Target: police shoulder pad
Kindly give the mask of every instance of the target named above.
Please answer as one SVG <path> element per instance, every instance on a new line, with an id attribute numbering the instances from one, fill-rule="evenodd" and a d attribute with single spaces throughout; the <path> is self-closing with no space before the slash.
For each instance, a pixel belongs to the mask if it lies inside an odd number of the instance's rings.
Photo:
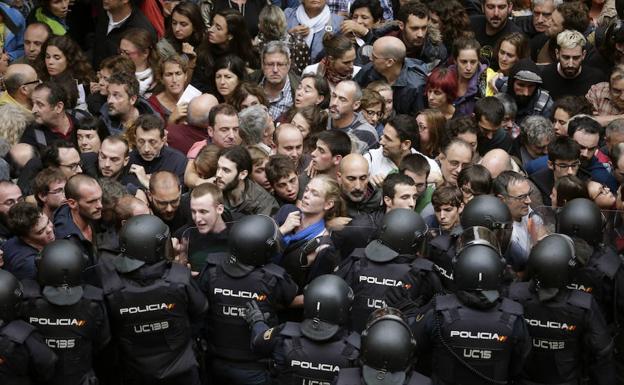
<path id="1" fill-rule="evenodd" d="M 509 290 L 508 294 L 509 298 L 515 301 L 523 302 L 531 298 L 532 294 L 530 290 L 530 282 L 514 282 L 509 286 Z"/>
<path id="2" fill-rule="evenodd" d="M 103 290 L 97 287 L 91 285 L 85 284 L 87 285 L 83 285 L 83 298 L 90 300 L 97 301 L 102 301 L 103 297 Z"/>
<path id="3" fill-rule="evenodd" d="M 164 278 L 168 282 L 184 284 L 188 284 L 190 280 L 190 271 L 188 267 L 179 263 L 171 263 L 170 269 L 169 269 Z"/>
<path id="4" fill-rule="evenodd" d="M 420 258 L 416 258 L 412 263 L 411 266 L 419 270 L 428 271 L 433 271 L 433 265 L 434 265 L 432 261 L 425 258 L 424 258 L 418 257 Z"/>
<path id="5" fill-rule="evenodd" d="M 453 309 L 461 306 L 461 304 L 457 298 L 454 294 L 447 294 L 441 296 L 435 297 L 435 310 L 439 311 Z"/>
<path id="6" fill-rule="evenodd" d="M 503 298 L 500 309 L 504 312 L 511 314 L 520 316 L 524 314 L 524 310 L 522 305 L 519 303 L 513 300 L 505 298 Z"/>
<path id="7" fill-rule="evenodd" d="M 359 333 L 355 332 L 351 332 L 347 338 L 346 337 L 346 342 L 354 347 L 358 350 L 360 349 L 361 339 L 361 337 Z"/>
<path id="8" fill-rule="evenodd" d="M 301 334 L 300 325 L 299 323 L 291 322 L 286 322 L 280 332 L 280 336 L 281 335 L 289 337 L 299 337 L 303 334 Z"/>
<path id="9" fill-rule="evenodd" d="M 21 280 L 24 299 L 35 299 L 41 297 L 41 290 L 40 286 L 37 281 L 31 279 L 27 279 L 22 281 Z"/>
<path id="10" fill-rule="evenodd" d="M 0 330 L 0 334 L 4 335 L 10 340 L 16 343 L 23 344 L 24 342 L 33 331 L 35 331 L 35 327 L 28 323 L 24 321 L 20 320 L 14 320 Z"/>
<path id="11" fill-rule="evenodd" d="M 622 263 L 622 261 L 615 252 L 614 250 L 608 247 L 600 249 L 601 254 L 596 264 L 596 267 L 609 278 L 613 279 L 619 268 Z"/>
<path id="12" fill-rule="evenodd" d="M 578 290 L 570 290 L 570 294 L 568 298 L 567 302 L 572 305 L 584 309 L 591 309 L 592 295 L 586 292 Z"/>
<path id="13" fill-rule="evenodd" d="M 205 262 L 209 265 L 219 265 L 225 260 L 229 257 L 229 254 L 224 252 L 221 252 L 217 253 L 212 253 L 207 256 Z"/>
<path id="14" fill-rule="evenodd" d="M 272 275 L 277 276 L 281 278 L 285 276 L 286 274 L 286 270 L 280 266 L 276 264 L 272 263 L 265 264 L 267 265 L 262 266 L 262 270 Z"/>

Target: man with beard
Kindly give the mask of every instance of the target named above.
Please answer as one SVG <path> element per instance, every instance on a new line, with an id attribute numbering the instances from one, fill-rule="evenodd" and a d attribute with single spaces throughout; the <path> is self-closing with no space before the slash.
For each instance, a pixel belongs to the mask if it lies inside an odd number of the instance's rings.
<path id="1" fill-rule="evenodd" d="M 10 181 L 0 181 L 0 244 L 4 243 L 9 238 L 13 235 L 12 234 L 8 225 L 8 215 L 9 211 L 14 205 L 23 200 L 22 192 L 17 185 Z"/>
<path id="2" fill-rule="evenodd" d="M 136 130 L 135 149 L 129 154 L 129 173 L 134 174 L 143 187 L 149 186 L 150 175 L 158 171 L 169 171 L 178 176 L 180 185 L 184 182 L 184 174 L 187 162 L 186 157 L 180 152 L 166 145 L 167 139 L 163 121 L 158 116 L 147 114 L 139 117 L 136 121 L 134 126 Z"/>
<path id="3" fill-rule="evenodd" d="M 514 23 L 521 29 L 523 33 L 530 37 L 546 32 L 552 20 L 552 16 L 555 9 L 555 0 L 531 0 L 531 15 L 514 17 Z"/>
<path id="4" fill-rule="evenodd" d="M 513 5 L 511 0 L 484 0 L 482 7 L 484 15 L 474 15 L 470 17 L 471 26 L 477 40 L 481 45 L 481 56 L 490 59 L 490 62 L 496 62 L 496 60 L 492 60 L 494 53 L 494 48 L 498 40 L 502 37 L 513 32 L 520 32 L 520 30 L 509 17 L 512 11 Z"/>
<path id="5" fill-rule="evenodd" d="M 512 96 L 516 103 L 518 110 L 516 114 L 515 121 L 519 125 L 527 115 L 540 115 L 550 119 L 552 115 L 553 105 L 553 99 L 547 91 L 540 87 L 543 82 L 538 66 L 530 59 L 526 58 L 520 60 L 512 67 L 506 89 L 506 93 Z"/>
<path id="6" fill-rule="evenodd" d="M 191 222 L 191 217 L 189 207 L 189 199 L 188 194 L 182 194 L 180 183 L 176 175 L 168 171 L 159 171 L 154 173 L 150 179 L 149 185 L 148 198 L 154 215 L 158 216 L 170 229 L 172 233 Z"/>
<path id="7" fill-rule="evenodd" d="M 445 46 L 435 35 L 429 32 L 429 26 L 430 20 L 428 7 L 420 2 L 409 2 L 401 6 L 398 15 L 399 26 L 401 33 L 401 39 L 406 47 L 406 57 L 417 59 L 434 66 L 446 59 L 448 54 Z"/>
<path id="8" fill-rule="evenodd" d="M 252 168 L 252 161 L 249 153 L 243 146 L 235 146 L 233 147 L 224 149 L 220 152 L 217 164 L 217 170 L 214 182 L 223 193 L 224 197 L 224 206 L 234 213 L 240 213 L 246 215 L 258 214 L 271 215 L 275 213 L 279 207 L 276 200 L 265 190 L 249 178 Z"/>
<path id="9" fill-rule="evenodd" d="M 327 125 L 332 129 L 339 130 L 357 138 L 357 145 L 359 153 L 364 153 L 370 148 L 376 147 L 378 142 L 377 131 L 364 118 L 360 113 L 356 112 L 359 109 L 362 92 L 360 86 L 355 82 L 351 80 L 345 80 L 337 84 L 331 94 L 329 113 L 330 118 Z"/>
<path id="10" fill-rule="evenodd" d="M 586 55 L 586 48 L 587 41 L 581 32 L 573 30 L 565 30 L 557 35 L 557 47 L 556 51 L 557 62 L 546 66 L 542 72 L 543 86 L 555 100 L 564 95 L 584 96 L 592 85 L 599 83 L 605 80 L 605 76 L 601 72 L 594 68 L 581 65 Z"/>
<path id="11" fill-rule="evenodd" d="M 382 197 L 382 191 L 369 183 L 369 166 L 367 161 L 361 154 L 349 154 L 342 159 L 337 174 L 338 181 L 340 185 L 342 196 L 345 201 L 347 208 L 347 215 L 352 218 L 365 213 L 372 213 L 381 209 Z"/>
<path id="12" fill-rule="evenodd" d="M 2 245 L 3 257 L 5 263 L 3 269 L 7 270 L 20 280 L 27 279 L 36 279 L 37 275 L 37 269 L 35 263 L 35 259 L 39 254 L 45 245 L 49 244 L 55 240 L 54 228 L 48 216 L 38 206 L 25 202 L 19 202 L 9 210 L 9 224 L 13 232 L 14 236 L 8 240 Z"/>

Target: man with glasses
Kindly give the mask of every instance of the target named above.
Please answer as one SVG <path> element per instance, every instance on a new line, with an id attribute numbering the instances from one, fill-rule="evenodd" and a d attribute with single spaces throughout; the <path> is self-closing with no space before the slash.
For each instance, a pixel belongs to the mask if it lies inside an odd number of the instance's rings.
<path id="1" fill-rule="evenodd" d="M 38 205 L 47 217 L 52 218 L 55 210 L 66 202 L 64 188 L 68 177 L 57 167 L 47 167 L 39 172 L 36 176 L 33 183 L 33 193 Z"/>
<path id="2" fill-rule="evenodd" d="M 550 206 L 552 202 L 550 197 L 555 181 L 566 175 L 576 175 L 581 165 L 580 156 L 580 147 L 572 138 L 559 136 L 548 145 L 547 150 L 548 154 L 547 159 L 547 167 L 530 174 L 530 178 L 540 191 L 544 205 Z"/>
<path id="3" fill-rule="evenodd" d="M 153 214 L 161 218 L 170 229 L 172 233 L 191 222 L 190 201 L 188 194 L 182 194 L 180 182 L 176 175 L 168 171 L 159 171 L 154 173 L 150 179 L 149 185 L 148 198 Z"/>
<path id="4" fill-rule="evenodd" d="M 21 107 L 22 110 L 30 116 L 32 107 L 31 95 L 36 86 L 40 83 L 38 76 L 34 68 L 27 64 L 13 64 L 8 67 L 3 79 L 5 91 L 0 94 L 0 105 L 11 104 Z"/>
<path id="5" fill-rule="evenodd" d="M 473 155 L 473 149 L 471 145 L 463 140 L 459 139 L 453 139 L 443 148 L 438 158 L 440 165 L 440 167 L 444 181 L 453 185 L 457 185 L 457 178 L 461 170 L 472 163 Z"/>
<path id="6" fill-rule="evenodd" d="M 608 82 L 603 82 L 592 85 L 585 97 L 591 103 L 596 120 L 604 126 L 616 119 L 624 118 L 624 66 L 615 66 L 612 71 Z"/>

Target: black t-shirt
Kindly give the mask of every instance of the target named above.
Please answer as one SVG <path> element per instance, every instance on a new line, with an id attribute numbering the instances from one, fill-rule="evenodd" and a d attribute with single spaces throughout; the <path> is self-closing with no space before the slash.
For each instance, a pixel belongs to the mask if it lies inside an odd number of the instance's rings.
<path id="1" fill-rule="evenodd" d="M 481 45 L 481 50 L 480 54 L 482 61 L 487 60 L 492 67 L 497 67 L 497 58 L 494 58 L 494 49 L 498 40 L 502 37 L 512 32 L 521 32 L 520 28 L 510 19 L 508 19 L 504 27 L 494 35 L 486 35 L 486 24 L 487 22 L 485 16 L 481 15 L 470 16 L 471 27 L 475 34 L 475 38 Z"/>
<path id="2" fill-rule="evenodd" d="M 191 265 L 191 271 L 202 272 L 206 263 L 206 259 L 209 254 L 224 252 L 228 252 L 228 238 L 229 230 L 228 226 L 224 231 L 217 233 L 200 234 L 196 227 L 189 225 L 177 230 L 174 236 L 182 242 L 183 238 L 187 246 L 187 250 L 188 260 Z"/>
<path id="3" fill-rule="evenodd" d="M 557 70 L 558 63 L 554 63 L 544 67 L 542 74 L 543 83 L 542 88 L 546 89 L 554 100 L 566 95 L 579 96 L 584 96 L 592 85 L 607 80 L 607 75 L 589 66 L 583 65 L 581 72 L 575 79 L 568 79 L 561 76 Z"/>

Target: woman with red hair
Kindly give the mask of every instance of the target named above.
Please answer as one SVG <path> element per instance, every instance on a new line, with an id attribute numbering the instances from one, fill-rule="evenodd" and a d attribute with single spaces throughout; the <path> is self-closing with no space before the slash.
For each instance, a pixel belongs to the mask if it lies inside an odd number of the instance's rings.
<path id="1" fill-rule="evenodd" d="M 452 102 L 457 98 L 457 88 L 458 86 L 456 73 L 447 68 L 439 67 L 432 71 L 427 80 L 425 91 L 429 108 L 440 111 L 447 120 L 451 119 L 455 113 L 455 108 Z"/>

